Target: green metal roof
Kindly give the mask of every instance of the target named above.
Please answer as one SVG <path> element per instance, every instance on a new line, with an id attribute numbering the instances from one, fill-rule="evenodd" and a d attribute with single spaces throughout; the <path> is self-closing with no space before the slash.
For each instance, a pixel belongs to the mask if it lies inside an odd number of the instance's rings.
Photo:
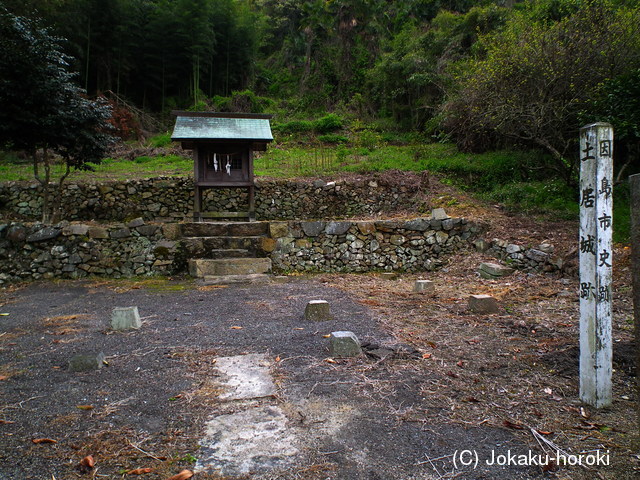
<path id="1" fill-rule="evenodd" d="M 273 140 L 269 120 L 272 115 L 211 113 L 176 112 L 177 116 L 171 139 L 179 141 L 190 140 L 247 140 L 269 142 Z"/>

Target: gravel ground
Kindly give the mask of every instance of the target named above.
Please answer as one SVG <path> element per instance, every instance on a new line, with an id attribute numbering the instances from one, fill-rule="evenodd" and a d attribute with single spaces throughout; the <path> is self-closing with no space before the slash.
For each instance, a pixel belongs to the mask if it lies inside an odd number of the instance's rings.
<path id="1" fill-rule="evenodd" d="M 280 471 L 257 471 L 245 478 L 320 479 L 542 478 L 543 472 L 538 467 L 486 465 L 492 451 L 526 453 L 530 447 L 510 429 L 485 424 L 469 425 L 449 419 L 450 403 L 441 400 L 443 392 L 428 394 L 440 377 L 427 364 L 422 350 L 397 339 L 370 308 L 353 295 L 331 284 L 338 279 L 298 278 L 288 283 L 220 288 L 200 287 L 187 280 L 126 282 L 72 282 L 38 283 L 4 291 L 1 298 L 0 371 L 0 477 L 7 480 L 99 478 L 128 478 L 127 472 L 139 468 L 153 469 L 142 478 L 164 479 L 193 466 L 206 419 L 227 408 L 217 400 L 215 358 L 246 353 L 265 353 L 273 357 L 273 373 L 279 392 L 277 398 L 301 442 L 295 467 Z M 353 330 L 363 343 L 378 344 L 395 353 L 385 359 L 365 355 L 351 359 L 328 359 L 326 335 L 334 330 Z M 113 306 L 138 306 L 144 324 L 140 330 L 126 333 L 110 332 L 109 321 Z M 78 353 L 105 354 L 107 366 L 91 372 L 75 373 L 68 369 L 68 360 Z M 307 301 L 321 298 L 330 302 L 334 320 L 309 324 L 302 319 Z M 453 465 L 453 454 L 460 449 L 476 450 L 481 458 L 477 469 Z M 95 461 L 94 469 L 80 467 L 80 461 L 90 454 Z M 196 474 L 195 478 L 223 478 L 212 474 Z M 370 280 L 373 276 L 339 278 Z"/>

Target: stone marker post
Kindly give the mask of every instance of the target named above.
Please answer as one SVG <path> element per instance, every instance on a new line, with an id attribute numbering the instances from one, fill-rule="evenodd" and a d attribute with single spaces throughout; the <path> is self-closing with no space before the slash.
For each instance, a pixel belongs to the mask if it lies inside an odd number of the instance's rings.
<path id="1" fill-rule="evenodd" d="M 580 400 L 597 408 L 606 407 L 612 403 L 612 329 L 611 325 L 612 273 L 612 261 L 613 131 L 611 124 L 601 123 L 584 126 L 580 131 L 580 235 L 579 242 L 580 276 Z"/>
<path id="2" fill-rule="evenodd" d="M 640 174 L 629 176 L 631 196 L 631 234 L 633 285 L 634 320 L 636 355 L 636 369 L 640 373 Z M 637 397 L 638 429 L 640 432 L 640 375 L 637 375 Z"/>

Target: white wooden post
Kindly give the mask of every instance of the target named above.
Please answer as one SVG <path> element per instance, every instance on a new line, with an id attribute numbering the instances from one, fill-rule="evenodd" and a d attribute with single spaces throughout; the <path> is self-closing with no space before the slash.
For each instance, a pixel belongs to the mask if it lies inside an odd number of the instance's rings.
<path id="1" fill-rule="evenodd" d="M 596 123 L 582 128 L 580 132 L 580 237 L 579 241 L 580 265 L 580 398 L 583 402 L 598 408 L 609 406 L 612 402 L 612 341 L 611 318 L 612 312 L 612 211 L 613 189 L 613 127 L 606 123 Z"/>

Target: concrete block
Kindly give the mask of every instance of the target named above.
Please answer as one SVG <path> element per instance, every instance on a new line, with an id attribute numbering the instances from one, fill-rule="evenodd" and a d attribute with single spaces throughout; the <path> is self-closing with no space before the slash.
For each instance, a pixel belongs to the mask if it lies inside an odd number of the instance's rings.
<path id="1" fill-rule="evenodd" d="M 76 355 L 70 359 L 68 365 L 70 371 L 77 372 L 83 372 L 95 370 L 102 368 L 104 364 L 105 357 L 104 353 L 100 352 L 99 354 L 80 354 Z"/>
<path id="2" fill-rule="evenodd" d="M 429 280 L 424 280 L 420 279 L 415 281 L 414 288 L 414 292 L 425 293 L 434 293 L 435 291 L 435 286 L 433 282 Z"/>
<path id="3" fill-rule="evenodd" d="M 141 326 L 141 321 L 137 306 L 132 307 L 115 307 L 112 312 L 111 323 L 112 329 L 117 330 L 139 329 Z"/>
<path id="4" fill-rule="evenodd" d="M 432 210 L 431 216 L 431 220 L 445 220 L 449 218 L 449 216 L 448 216 L 443 208 L 436 208 Z"/>
<path id="5" fill-rule="evenodd" d="M 358 339 L 354 333 L 349 331 L 339 331 L 335 332 L 332 332 L 330 336 L 330 355 L 336 357 L 353 357 L 359 355 L 362 351 L 360 343 Z"/>
<path id="6" fill-rule="evenodd" d="M 310 321 L 326 321 L 332 319 L 330 312 L 330 308 L 329 303 L 325 300 L 312 300 L 308 302 L 306 307 L 304 316 L 305 320 Z"/>
<path id="7" fill-rule="evenodd" d="M 468 309 L 475 313 L 486 314 L 490 314 L 499 313 L 499 307 L 496 299 L 489 295 L 471 295 L 468 300 Z"/>

